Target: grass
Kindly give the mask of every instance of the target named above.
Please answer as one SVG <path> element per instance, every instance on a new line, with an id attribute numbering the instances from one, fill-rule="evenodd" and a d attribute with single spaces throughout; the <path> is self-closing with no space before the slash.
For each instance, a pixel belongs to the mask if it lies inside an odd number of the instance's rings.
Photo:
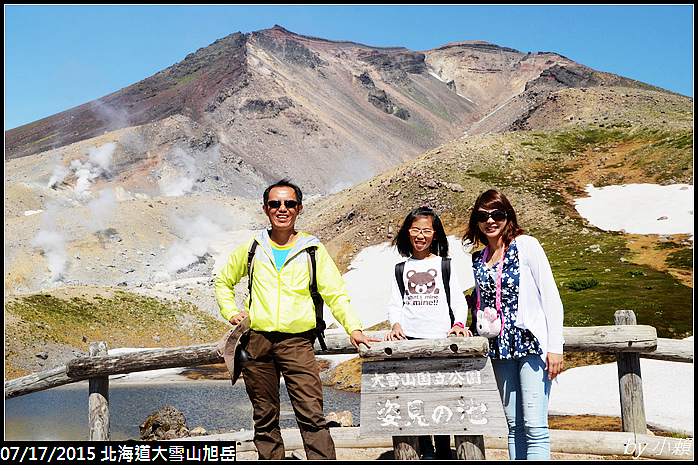
<path id="1" fill-rule="evenodd" d="M 693 304 L 692 289 L 681 284 L 668 273 L 655 270 L 649 267 L 625 262 L 620 258 L 631 258 L 622 237 L 613 233 L 598 231 L 598 235 L 592 236 L 594 244 L 598 244 L 601 252 L 592 252 L 588 249 L 591 239 L 589 235 L 577 234 L 563 234 L 541 230 L 532 232 L 543 244 L 557 282 L 565 311 L 564 325 L 569 326 L 588 326 L 613 325 L 613 316 L 616 310 L 634 310 L 639 324 L 647 324 L 657 328 L 658 337 L 671 338 L 683 338 L 692 334 L 693 328 L 692 308 Z"/>
<path id="2" fill-rule="evenodd" d="M 85 295 L 62 298 L 48 293 L 36 294 L 17 298 L 6 303 L 6 311 L 20 318 L 19 324 L 6 327 L 6 341 L 17 337 L 23 344 L 31 345 L 36 341 L 48 341 L 69 345 L 87 352 L 90 342 L 106 341 L 110 349 L 122 347 L 174 347 L 213 342 L 221 337 L 227 329 L 227 325 L 203 313 L 189 302 L 162 300 L 122 290 L 104 290 L 105 295 L 99 294 L 91 296 Z M 12 351 L 6 353 L 6 375 L 11 364 Z"/>
<path id="3" fill-rule="evenodd" d="M 684 249 L 676 251 L 670 254 L 666 261 L 667 265 L 674 268 L 686 270 L 693 270 L 693 249 L 684 248 Z"/>
<path id="4" fill-rule="evenodd" d="M 581 291 L 586 289 L 590 289 L 597 286 L 600 283 L 596 279 L 592 278 L 586 278 L 582 279 L 573 280 L 567 283 L 569 288 L 574 291 Z"/>

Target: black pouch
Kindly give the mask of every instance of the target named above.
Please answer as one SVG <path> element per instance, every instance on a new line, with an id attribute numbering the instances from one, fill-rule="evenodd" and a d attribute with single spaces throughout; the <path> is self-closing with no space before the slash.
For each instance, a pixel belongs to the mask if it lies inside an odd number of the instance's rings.
<path id="1" fill-rule="evenodd" d="M 235 357 L 236 363 L 243 364 L 253 360 L 249 353 L 246 349 L 249 342 L 249 332 L 245 333 L 240 339 L 239 344 L 236 349 Z"/>

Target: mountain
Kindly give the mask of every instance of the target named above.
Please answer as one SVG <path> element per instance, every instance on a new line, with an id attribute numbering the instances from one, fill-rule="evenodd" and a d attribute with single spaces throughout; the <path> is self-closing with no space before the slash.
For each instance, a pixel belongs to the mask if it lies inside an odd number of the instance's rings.
<path id="1" fill-rule="evenodd" d="M 269 182 L 288 176 L 302 186 L 308 199 L 298 227 L 321 238 L 343 273 L 363 248 L 391 241 L 403 217 L 418 204 L 437 208 L 449 234 L 462 235 L 475 196 L 493 186 L 509 195 L 525 228 L 543 242 L 561 290 L 567 326 L 612 324 L 612 309 L 633 308 L 640 323 L 656 326 L 661 337 L 682 337 L 692 331 L 692 236 L 661 237 L 604 232 L 586 224 L 574 209 L 574 199 L 584 196 L 587 183 L 598 187 L 623 183 L 693 184 L 693 99 L 622 77 L 596 71 L 554 53 L 525 53 L 480 41 L 460 42 L 421 52 L 300 36 L 277 26 L 270 30 L 227 36 L 155 75 L 103 98 L 5 133 L 5 226 L 6 373 L 14 377 L 48 368 L 86 351 L 90 341 L 109 340 L 116 346 L 147 347 L 185 344 L 193 323 L 189 315 L 179 317 L 189 325 L 154 320 L 151 328 L 135 327 L 121 305 L 132 293 L 187 302 L 210 317 L 220 319 L 212 287 L 214 264 L 243 230 L 260 229 L 268 224 L 261 212 L 261 192 Z M 580 279 L 599 280 L 597 287 L 576 293 L 565 284 Z M 77 319 L 69 339 L 64 330 L 66 312 Z M 47 361 L 34 355 L 48 345 Z"/>
<path id="2" fill-rule="evenodd" d="M 527 114 L 540 104 L 550 92 L 563 88 L 613 84 L 623 78 L 587 68 L 555 53 L 528 54 L 480 41 L 457 43 L 418 53 L 401 47 L 383 48 L 297 35 L 277 26 L 271 29 L 244 34 L 237 32 L 187 56 L 184 60 L 144 80 L 102 98 L 4 133 L 6 160 L 42 153 L 55 153 L 66 166 L 93 139 L 116 141 L 114 156 L 117 172 L 126 172 L 146 195 L 159 195 L 168 172 L 177 169 L 182 154 L 207 161 L 198 174 L 199 180 L 218 178 L 218 189 L 198 185 L 204 192 L 258 197 L 259 189 L 272 180 L 287 176 L 302 184 L 311 193 L 332 193 L 390 169 L 440 144 L 463 136 L 521 128 Z M 146 165 L 151 175 L 142 172 Z"/>

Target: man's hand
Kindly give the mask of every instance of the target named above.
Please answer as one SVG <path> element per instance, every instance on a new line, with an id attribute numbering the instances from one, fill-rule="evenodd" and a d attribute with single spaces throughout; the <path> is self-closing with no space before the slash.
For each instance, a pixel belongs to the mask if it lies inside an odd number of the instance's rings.
<path id="1" fill-rule="evenodd" d="M 361 330 L 356 330 L 351 333 L 350 337 L 350 341 L 355 348 L 359 351 L 359 344 L 364 343 L 369 349 L 371 346 L 369 342 L 380 342 L 380 339 L 374 338 L 370 338 L 364 334 Z"/>
<path id="2" fill-rule="evenodd" d="M 248 311 L 243 310 L 234 316 L 229 320 L 231 324 L 237 326 L 243 319 L 249 315 Z"/>

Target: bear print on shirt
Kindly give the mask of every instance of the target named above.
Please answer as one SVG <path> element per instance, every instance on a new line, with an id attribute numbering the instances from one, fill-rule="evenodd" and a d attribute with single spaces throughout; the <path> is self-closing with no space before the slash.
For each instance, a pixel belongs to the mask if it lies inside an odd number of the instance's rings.
<path id="1" fill-rule="evenodd" d="M 414 270 L 409 270 L 406 275 L 408 280 L 407 293 L 410 294 L 438 294 L 440 290 L 436 288 L 436 283 L 435 279 L 438 274 L 435 269 L 431 269 L 426 272 L 418 272 Z"/>

